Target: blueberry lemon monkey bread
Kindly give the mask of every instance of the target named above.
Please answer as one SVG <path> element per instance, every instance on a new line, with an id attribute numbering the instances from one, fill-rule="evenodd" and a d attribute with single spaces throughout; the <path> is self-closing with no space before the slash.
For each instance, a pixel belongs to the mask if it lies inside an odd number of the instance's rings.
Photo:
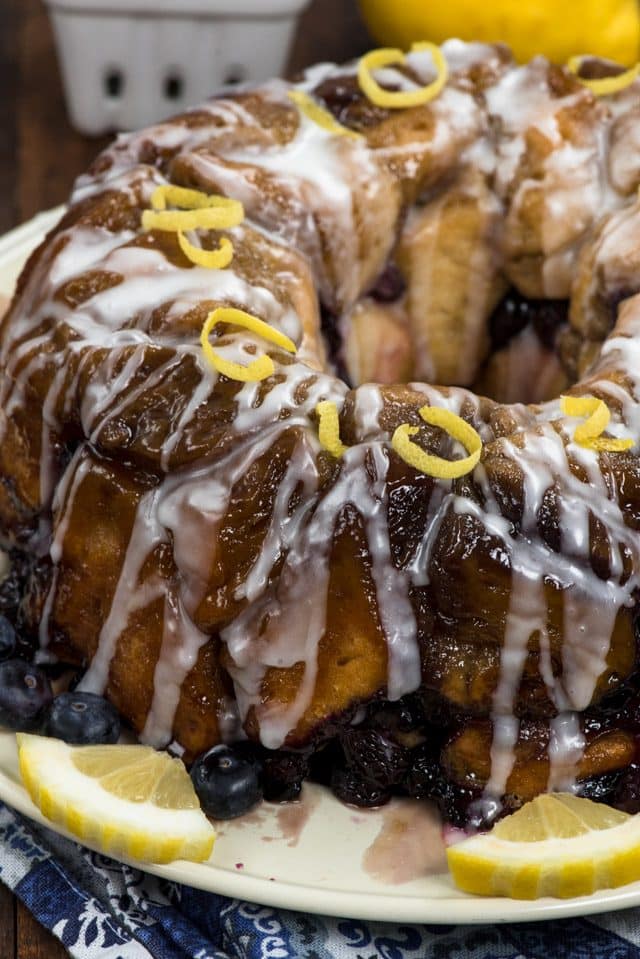
<path id="1" fill-rule="evenodd" d="M 374 806 L 395 793 L 436 798 L 450 819 L 482 821 L 545 790 L 570 787 L 613 803 L 633 802 L 640 714 L 635 616 L 640 568 L 640 221 L 639 80 L 593 59 L 562 69 L 541 58 L 517 67 L 505 48 L 450 41 L 441 48 L 419 43 L 409 55 L 377 50 L 353 65 L 312 67 L 294 84 L 279 81 L 214 99 L 162 125 L 119 138 L 78 181 L 66 215 L 28 262 L 1 328 L 0 519 L 13 570 L 2 589 L 4 607 L 38 647 L 37 658 L 78 667 L 81 692 L 104 694 L 147 744 L 179 747 L 188 763 L 214 744 L 246 738 L 264 763 L 267 794 L 291 799 L 306 775 L 320 776 L 345 800 Z"/>

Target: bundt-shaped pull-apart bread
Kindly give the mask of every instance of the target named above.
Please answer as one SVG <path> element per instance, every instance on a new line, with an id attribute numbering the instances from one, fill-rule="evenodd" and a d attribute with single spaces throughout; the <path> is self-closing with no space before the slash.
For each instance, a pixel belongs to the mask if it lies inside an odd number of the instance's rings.
<path id="1" fill-rule="evenodd" d="M 187 760 L 221 739 L 245 734 L 268 750 L 297 751 L 305 771 L 314 752 L 344 772 L 342 796 L 382 801 L 392 788 L 440 798 L 451 816 L 462 802 L 483 799 L 482 810 L 573 784 L 604 797 L 634 761 L 639 712 L 635 618 L 640 568 L 640 150 L 639 84 L 605 63 L 585 63 L 585 78 L 540 59 L 516 67 L 505 49 L 451 41 L 439 51 L 423 45 L 394 65 L 374 56 L 344 67 L 318 65 L 293 84 L 279 81 L 220 97 L 166 123 L 117 140 L 78 182 L 67 213 L 29 262 L 1 329 L 0 521 L 17 568 L 28 571 L 20 621 L 39 636 L 40 654 L 83 667 L 82 688 L 107 695 L 148 744 L 182 746 Z M 369 790 L 357 744 L 380 728 L 404 757 Z"/>

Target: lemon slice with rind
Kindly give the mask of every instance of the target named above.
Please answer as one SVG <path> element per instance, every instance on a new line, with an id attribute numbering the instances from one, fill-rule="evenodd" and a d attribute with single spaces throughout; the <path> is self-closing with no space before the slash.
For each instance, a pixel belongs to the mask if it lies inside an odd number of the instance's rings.
<path id="1" fill-rule="evenodd" d="M 447 851 L 448 863 L 456 886 L 467 892 L 529 900 L 545 896 L 567 898 L 590 894 L 600 889 L 617 887 L 640 879 L 640 815 L 632 816 L 598 803 L 569 794 L 558 793 L 539 796 L 499 823 L 489 833 L 472 837 L 450 847 Z"/>
<path id="2" fill-rule="evenodd" d="M 88 746 L 74 747 L 59 740 L 26 734 L 18 734 L 19 765 L 22 778 L 32 800 L 45 817 L 65 828 L 80 839 L 113 856 L 158 863 L 181 859 L 199 862 L 207 859 L 212 851 L 215 835 L 213 828 L 201 810 L 190 779 L 182 762 L 147 746 L 133 745 Z"/>

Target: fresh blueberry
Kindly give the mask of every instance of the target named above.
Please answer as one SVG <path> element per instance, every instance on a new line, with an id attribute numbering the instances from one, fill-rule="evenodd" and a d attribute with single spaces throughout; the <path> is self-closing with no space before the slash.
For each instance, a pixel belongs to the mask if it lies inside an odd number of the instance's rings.
<path id="1" fill-rule="evenodd" d="M 40 727 L 43 715 L 53 698 L 50 682 L 46 675 L 41 669 L 22 660 L 13 658 L 0 662 L 0 724 L 15 730 L 32 731 Z"/>
<path id="2" fill-rule="evenodd" d="M 43 727 L 45 735 L 57 738 L 71 744 L 83 745 L 90 744 L 105 744 L 117 742 L 120 734 L 120 719 L 114 706 L 102 697 L 91 693 L 74 691 L 63 693 L 56 697 L 46 712 Z"/>
<path id="3" fill-rule="evenodd" d="M 16 635 L 14 627 L 8 618 L 4 615 L 0 613 L 0 660 L 8 659 L 14 655 L 16 646 Z"/>
<path id="4" fill-rule="evenodd" d="M 260 769 L 257 763 L 235 751 L 227 745 L 217 745 L 196 759 L 191 769 L 191 777 L 203 810 L 208 815 L 215 819 L 232 819 L 244 814 L 259 802 L 263 795 L 260 780 Z"/>

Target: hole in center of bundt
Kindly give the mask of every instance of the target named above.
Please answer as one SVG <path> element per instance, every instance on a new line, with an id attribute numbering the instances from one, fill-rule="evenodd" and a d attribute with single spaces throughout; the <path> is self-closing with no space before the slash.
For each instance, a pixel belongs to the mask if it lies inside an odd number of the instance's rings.
<path id="1" fill-rule="evenodd" d="M 534 403 L 552 399 L 577 379 L 580 345 L 568 324 L 569 300 L 527 298 L 511 287 L 488 315 L 480 316 L 472 303 L 449 314 L 446 310 L 431 320 L 426 309 L 423 316 L 416 316 L 415 304 L 410 304 L 406 281 L 399 269 L 392 262 L 383 271 L 364 297 L 342 316 L 323 305 L 321 309 L 322 330 L 330 368 L 352 388 L 366 382 L 390 384 L 423 380 L 438 386 L 464 387 L 502 403 Z M 435 354 L 449 351 L 448 376 L 429 353 L 432 346 Z M 448 328 L 451 334 L 451 343 L 442 347 Z M 430 376 L 424 372 L 433 366 L 437 372 Z"/>
<path id="2" fill-rule="evenodd" d="M 510 289 L 497 305 L 488 320 L 489 352 L 472 387 L 478 393 L 504 403 L 531 403 L 542 402 L 558 395 L 575 379 L 575 370 L 567 351 L 569 301 L 557 299 L 537 299 L 524 297 L 516 289 Z"/>

